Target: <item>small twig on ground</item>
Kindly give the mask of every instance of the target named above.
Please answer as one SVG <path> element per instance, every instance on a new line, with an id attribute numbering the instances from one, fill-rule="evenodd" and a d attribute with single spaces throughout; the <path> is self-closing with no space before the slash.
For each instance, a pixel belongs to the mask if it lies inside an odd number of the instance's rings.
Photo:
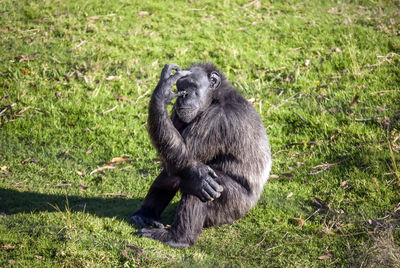
<path id="1" fill-rule="evenodd" d="M 145 97 L 147 95 L 152 91 L 150 90 L 147 91 L 142 95 L 137 98 L 135 102 L 135 104 L 137 104 L 141 98 Z"/>
<path id="2" fill-rule="evenodd" d="M 83 45 L 83 44 L 87 42 L 87 40 L 84 40 L 82 41 L 77 45 L 73 48 L 75 49 L 78 48 Z"/>
<path id="3" fill-rule="evenodd" d="M 92 171 L 92 173 L 91 171 L 89 175 L 91 175 L 98 172 L 105 170 L 115 169 L 115 167 L 113 166 L 105 166 L 98 168 Z"/>
<path id="4" fill-rule="evenodd" d="M 108 113 L 113 111 L 114 110 L 118 108 L 118 105 L 116 105 L 116 106 L 110 109 L 103 112 L 102 114 L 103 116 Z"/>
<path id="5" fill-rule="evenodd" d="M 35 107 L 29 106 L 24 108 L 18 112 L 18 115 L 21 115 L 28 110 L 33 108 Z"/>
<path id="6" fill-rule="evenodd" d="M 0 126 L 5 124 L 8 123 L 16 121 L 16 119 L 12 119 L 14 120 L 9 120 L 6 122 L 0 122 Z"/>
<path id="7" fill-rule="evenodd" d="M 315 170 L 317 171 L 314 171 L 310 172 L 310 175 L 315 175 L 323 172 L 327 170 L 333 166 L 337 165 L 339 163 L 331 163 L 333 164 L 327 163 L 323 163 L 325 164 L 321 164 L 311 168 L 314 170 Z M 320 170 L 317 170 L 318 168 Z"/>
<path id="8" fill-rule="evenodd" d="M 202 11 L 206 9 L 208 7 L 206 6 L 202 8 L 199 8 L 195 9 L 197 8 L 191 9 L 189 10 L 194 11 Z"/>
<path id="9" fill-rule="evenodd" d="M 10 110 L 11 114 L 13 113 L 12 110 L 12 106 L 13 108 L 16 104 L 17 103 L 12 103 L 14 104 L 11 104 L 5 107 L 4 108 L 1 112 L 0 110 L 0 116 L 8 110 Z"/>
<path id="10" fill-rule="evenodd" d="M 301 115 L 296 112 L 295 113 L 303 122 L 308 123 L 308 121 L 304 119 Z"/>
<path id="11" fill-rule="evenodd" d="M 269 230 L 266 230 L 262 235 L 263 238 L 258 242 L 254 245 L 247 249 L 246 252 L 250 252 L 249 251 L 258 247 L 264 242 L 267 236 L 266 235 L 266 234 L 274 231 L 282 227 L 280 226 L 277 227 Z"/>
<path id="12" fill-rule="evenodd" d="M 286 145 L 287 147 L 299 145 L 316 145 L 319 143 L 315 141 L 310 141 L 308 142 L 301 142 L 291 143 Z"/>
<path id="13" fill-rule="evenodd" d="M 369 121 L 373 120 L 373 118 L 355 118 L 355 121 L 358 122 L 362 122 Z"/>

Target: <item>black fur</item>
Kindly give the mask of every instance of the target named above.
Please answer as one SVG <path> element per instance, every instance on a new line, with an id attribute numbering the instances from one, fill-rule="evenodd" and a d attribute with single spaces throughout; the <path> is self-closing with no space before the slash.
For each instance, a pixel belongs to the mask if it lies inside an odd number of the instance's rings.
<path id="1" fill-rule="evenodd" d="M 152 185 L 141 207 L 132 217 L 132 221 L 139 227 L 151 225 L 159 229 L 141 229 L 137 235 L 154 239 L 174 247 L 186 247 L 194 244 L 204 227 L 215 226 L 232 222 L 244 216 L 256 203 L 268 178 L 271 166 L 270 148 L 261 119 L 253 107 L 234 89 L 226 78 L 212 63 L 193 64 L 186 73 L 173 64 L 167 64 L 163 71 L 161 79 L 154 92 L 150 103 L 148 124 L 150 137 L 163 162 L 164 169 Z M 167 101 L 176 96 L 171 90 L 173 82 L 180 78 L 177 85 L 186 86 L 198 78 L 205 83 L 202 88 L 207 88 L 203 106 L 190 122 L 184 122 L 187 118 L 181 119 L 176 110 L 186 99 L 177 99 L 170 118 L 167 111 Z M 161 223 L 157 222 L 161 214 L 179 189 L 182 193 L 182 198 L 178 207 L 172 226 L 164 229 Z M 212 88 L 212 84 L 200 79 L 205 74 L 209 81 L 212 74 L 221 79 L 218 88 Z M 188 92 L 190 104 L 190 88 L 177 88 Z M 171 69 L 176 69 L 177 73 L 172 76 Z M 185 98 L 182 94 L 180 98 Z"/>

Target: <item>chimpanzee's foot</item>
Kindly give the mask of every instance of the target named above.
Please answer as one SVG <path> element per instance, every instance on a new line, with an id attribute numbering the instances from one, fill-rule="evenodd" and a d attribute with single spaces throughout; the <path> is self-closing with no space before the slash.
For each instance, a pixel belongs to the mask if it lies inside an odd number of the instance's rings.
<path id="1" fill-rule="evenodd" d="M 149 229 L 143 228 L 136 233 L 137 236 L 142 237 L 150 238 L 156 240 L 157 240 L 169 246 L 177 248 L 185 248 L 191 245 L 190 244 L 190 243 L 186 241 L 177 241 L 181 239 L 179 239 L 175 238 L 170 228 L 160 229 Z"/>
<path id="2" fill-rule="evenodd" d="M 164 225 L 161 223 L 151 218 L 146 217 L 141 215 L 134 215 L 130 218 L 130 222 L 135 225 L 139 228 L 143 228 L 147 226 L 151 226 L 157 228 L 164 228 Z"/>

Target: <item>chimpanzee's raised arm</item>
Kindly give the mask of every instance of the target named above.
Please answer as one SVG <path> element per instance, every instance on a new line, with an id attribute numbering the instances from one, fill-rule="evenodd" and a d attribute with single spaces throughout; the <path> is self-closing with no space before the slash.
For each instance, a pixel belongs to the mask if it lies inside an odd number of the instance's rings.
<path id="1" fill-rule="evenodd" d="M 174 126 L 168 114 L 167 105 L 175 98 L 185 93 L 183 92 L 173 93 L 172 88 L 173 84 L 180 78 L 189 74 L 189 71 L 181 71 L 178 65 L 174 64 L 166 64 L 162 71 L 160 80 L 153 93 L 149 106 L 148 129 L 151 140 L 163 160 L 178 170 L 182 169 L 189 165 L 189 163 L 193 161 L 180 134 Z M 175 75 L 171 72 L 175 70 Z"/>

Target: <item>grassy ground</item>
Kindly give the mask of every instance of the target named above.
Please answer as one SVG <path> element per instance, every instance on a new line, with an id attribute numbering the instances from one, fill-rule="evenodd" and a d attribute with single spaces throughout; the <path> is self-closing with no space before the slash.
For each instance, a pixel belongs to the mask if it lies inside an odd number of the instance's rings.
<path id="1" fill-rule="evenodd" d="M 71 266 L 153 266 L 163 267 L 212 266 L 322 267 L 327 266 L 400 266 L 400 197 L 400 1 L 353 1 L 356 3 L 321 1 L 181 1 L 26 1 L 2 0 L 0 7 L 0 267 Z M 198 61 L 211 61 L 218 65 L 241 93 L 251 100 L 263 119 L 271 142 L 274 160 L 272 174 L 259 203 L 245 218 L 231 225 L 205 230 L 194 247 L 182 250 L 169 248 L 155 241 L 134 237 L 135 228 L 127 223 L 127 219 L 139 206 L 160 166 L 146 132 L 147 103 L 164 64 L 172 62 L 185 66 Z M 171 223 L 178 196 L 161 220 Z M 91 171 L 108 165 L 115 169 L 100 170 Z"/>

